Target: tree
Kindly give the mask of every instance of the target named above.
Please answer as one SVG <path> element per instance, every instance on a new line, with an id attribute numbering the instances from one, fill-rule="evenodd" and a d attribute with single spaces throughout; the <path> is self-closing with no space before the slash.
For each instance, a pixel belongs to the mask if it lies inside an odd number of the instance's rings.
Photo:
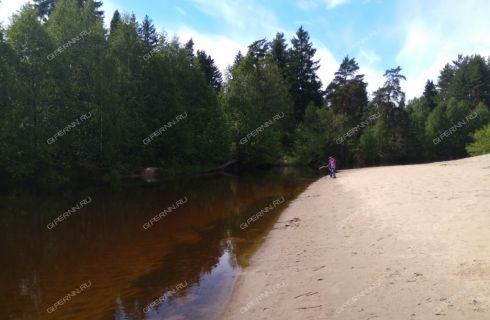
<path id="1" fill-rule="evenodd" d="M 443 69 L 442 69 L 438 78 L 438 87 L 442 97 L 445 99 L 448 93 L 450 84 L 454 76 L 455 71 L 453 66 L 449 65 L 451 64 L 446 64 Z"/>
<path id="2" fill-rule="evenodd" d="M 290 92 L 294 102 L 294 111 L 296 123 L 302 120 L 306 107 L 312 102 L 319 106 L 323 104 L 323 94 L 321 89 L 322 84 L 318 77 L 317 72 L 320 66 L 318 61 L 313 59 L 317 50 L 313 48 L 308 32 L 301 27 L 296 31 L 296 35 L 291 41 L 293 47 L 289 49 L 288 74 L 291 85 Z"/>
<path id="3" fill-rule="evenodd" d="M 251 64 L 256 68 L 257 68 L 260 60 L 264 58 L 268 52 L 270 48 L 270 44 L 266 39 L 262 39 L 254 42 L 248 47 L 249 49 L 247 55 L 250 58 L 246 60 Z"/>
<path id="4" fill-rule="evenodd" d="M 386 79 L 383 86 L 374 92 L 374 97 L 368 108 L 369 113 L 376 113 L 380 115 L 375 125 L 378 134 L 382 135 L 384 140 L 380 150 L 378 150 L 379 157 L 379 161 L 390 163 L 400 161 L 406 161 L 407 151 L 405 147 L 407 143 L 407 139 L 409 127 L 408 123 L 409 119 L 408 115 L 405 109 L 405 94 L 401 88 L 400 80 L 407 79 L 401 73 L 401 67 L 386 70 L 384 76 Z"/>
<path id="5" fill-rule="evenodd" d="M 9 125 L 15 125 L 9 137 L 11 141 L 16 141 L 9 150 L 8 156 L 10 164 L 7 170 L 17 179 L 22 180 L 28 177 L 34 181 L 38 180 L 41 175 L 38 168 L 48 161 L 45 156 L 46 144 L 41 140 L 46 134 L 46 129 L 49 122 L 49 108 L 50 104 L 49 97 L 53 94 L 52 85 L 52 78 L 47 57 L 53 49 L 51 40 L 43 27 L 37 18 L 37 10 L 31 5 L 24 5 L 18 15 L 14 15 L 12 22 L 7 31 L 8 43 L 18 58 L 14 66 L 15 72 L 12 80 L 16 82 L 16 97 L 14 101 L 10 101 L 12 111 Z"/>
<path id="6" fill-rule="evenodd" d="M 485 126 L 485 127 L 474 132 L 472 135 L 474 142 L 466 146 L 466 149 L 469 154 L 473 156 L 481 155 L 490 153 L 490 124 Z"/>
<path id="7" fill-rule="evenodd" d="M 287 85 L 281 75 L 277 66 L 268 59 L 257 59 L 257 51 L 253 46 L 237 67 L 232 68 L 232 78 L 226 85 L 223 97 L 223 106 L 229 117 L 234 139 L 234 153 L 236 158 L 247 164 L 265 163 L 270 164 L 278 163 L 284 152 L 282 143 L 284 132 L 283 128 L 286 126 L 292 110 L 292 104 L 287 91 Z"/>
<path id="8" fill-rule="evenodd" d="M 197 59 L 199 63 L 200 67 L 204 74 L 208 83 L 218 92 L 221 90 L 222 84 L 222 75 L 218 68 L 215 64 L 213 59 L 203 51 L 197 50 Z"/>
<path id="9" fill-rule="evenodd" d="M 350 59 L 346 56 L 341 64 L 332 81 L 327 88 L 326 93 L 326 106 L 333 111 L 338 117 L 342 121 L 341 132 L 345 132 L 356 126 L 361 122 L 363 115 L 368 103 L 367 90 L 366 92 L 367 85 L 364 81 L 364 75 L 358 73 L 359 67 L 354 58 Z M 352 159 L 348 159 L 346 147 L 350 145 L 352 150 L 356 148 L 356 145 L 352 139 L 346 142 L 342 141 L 340 155 L 345 164 Z"/>
<path id="10" fill-rule="evenodd" d="M 157 35 L 156 29 L 149 18 L 146 14 L 145 17 L 141 25 L 138 30 L 138 33 L 146 48 L 146 51 L 149 52 L 153 49 L 157 47 L 159 40 L 158 33 Z"/>
<path id="11" fill-rule="evenodd" d="M 185 44 L 185 49 L 189 58 L 191 59 L 194 58 L 194 42 L 192 38 Z"/>
<path id="12" fill-rule="evenodd" d="M 241 62 L 243 58 L 243 55 L 240 50 L 236 55 L 234 59 L 234 63 L 233 64 L 234 66 L 238 66 Z"/>
<path id="13" fill-rule="evenodd" d="M 272 61 L 276 63 L 284 77 L 287 78 L 286 70 L 288 62 L 288 50 L 286 40 L 284 36 L 284 33 L 278 32 L 275 37 L 272 41 L 270 45 L 270 53 Z"/>
<path id="14" fill-rule="evenodd" d="M 35 4 L 38 11 L 39 16 L 42 20 L 47 21 L 51 14 L 54 10 L 57 3 L 57 1 L 64 1 L 62 0 L 33 0 Z M 93 2 L 96 14 L 101 18 L 103 18 L 104 12 L 98 9 L 103 5 L 102 1 L 84 0 L 76 0 L 79 6 L 79 7 L 83 7 L 88 3 Z"/>
<path id="15" fill-rule="evenodd" d="M 326 98 L 327 106 L 333 109 L 335 113 L 341 114 L 347 118 L 348 123 L 359 122 L 363 113 L 365 107 L 367 106 L 368 100 L 366 88 L 367 88 L 367 84 L 364 80 L 364 75 L 358 73 L 359 67 L 354 58 L 350 59 L 346 56 L 341 64 L 332 81 L 327 88 L 326 93 Z"/>
<path id="16" fill-rule="evenodd" d="M 455 66 L 454 75 L 448 89 L 448 96 L 453 97 L 459 100 L 464 100 L 476 105 L 477 103 L 482 102 L 490 106 L 490 71 L 484 58 L 478 55 L 466 57 L 459 56 L 457 61 L 454 62 Z"/>
<path id="17" fill-rule="evenodd" d="M 437 104 L 438 91 L 433 81 L 427 80 L 424 90 L 423 95 L 424 102 L 426 106 L 427 110 L 427 112 L 429 112 L 433 110 Z"/>
<path id="18" fill-rule="evenodd" d="M 305 112 L 304 121 L 299 124 L 296 131 L 295 149 L 294 150 L 296 155 L 301 162 L 310 165 L 315 165 L 326 162 L 327 156 L 333 154 L 339 154 L 340 148 L 336 141 L 341 134 L 343 125 L 341 118 L 336 116 L 331 109 L 319 108 L 314 103 L 310 103 Z"/>
<path id="19" fill-rule="evenodd" d="M 110 23 L 110 34 L 113 35 L 116 29 L 120 24 L 121 22 L 121 16 L 118 10 L 117 9 L 114 13 Z"/>

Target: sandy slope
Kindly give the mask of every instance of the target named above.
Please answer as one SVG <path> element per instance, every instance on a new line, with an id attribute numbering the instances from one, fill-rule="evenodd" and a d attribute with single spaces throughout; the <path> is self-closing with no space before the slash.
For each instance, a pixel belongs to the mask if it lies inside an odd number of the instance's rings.
<path id="1" fill-rule="evenodd" d="M 384 167 L 343 171 L 335 181 L 325 177 L 313 184 L 284 211 L 277 226 L 271 233 L 263 246 L 252 259 L 251 265 L 240 278 L 232 298 L 222 319 L 490 319 L 490 155 L 462 160 L 421 165 Z"/>

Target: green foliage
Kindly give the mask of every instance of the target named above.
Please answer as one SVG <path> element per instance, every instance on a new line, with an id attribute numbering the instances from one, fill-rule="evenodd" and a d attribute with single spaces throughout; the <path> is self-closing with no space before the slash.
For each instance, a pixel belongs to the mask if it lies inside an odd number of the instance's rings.
<path id="1" fill-rule="evenodd" d="M 318 77 L 317 72 L 320 66 L 318 61 L 314 60 L 316 50 L 310 41 L 309 33 L 301 27 L 297 30 L 296 35 L 292 40 L 292 46 L 289 50 L 288 55 L 288 68 L 287 72 L 289 82 L 291 86 L 289 91 L 294 102 L 294 115 L 297 123 L 302 120 L 306 107 L 312 102 L 319 106 L 323 105 L 323 99 L 322 84 Z"/>
<path id="2" fill-rule="evenodd" d="M 367 91 L 366 90 L 367 84 L 364 80 L 364 75 L 358 73 L 359 67 L 354 58 L 350 59 L 345 57 L 336 73 L 334 78 L 327 88 L 327 94 L 326 96 L 327 106 L 332 109 L 335 113 L 343 115 L 346 119 L 346 126 L 351 126 L 360 122 L 362 118 L 364 110 L 368 103 Z"/>
<path id="3" fill-rule="evenodd" d="M 298 159 L 301 163 L 313 164 L 325 162 L 329 153 L 334 155 L 340 151 L 340 146 L 335 141 L 341 133 L 341 129 L 343 120 L 342 116 L 335 115 L 334 111 L 323 108 L 318 108 L 314 103 L 310 103 L 305 112 L 304 122 L 300 124 L 296 132 L 297 138 L 295 145 L 295 149 Z"/>
<path id="4" fill-rule="evenodd" d="M 461 157 L 488 152 L 488 132 L 490 96 L 490 61 L 478 55 L 459 57 L 441 71 L 437 84 L 427 81 L 423 95 L 405 104 L 405 94 L 402 89 L 401 67 L 386 70 L 384 85 L 375 91 L 370 102 L 366 91 L 367 85 L 354 58 L 344 58 L 335 76 L 324 92 L 318 76 L 319 64 L 314 58 L 316 51 L 307 32 L 301 26 L 289 44 L 281 32 L 271 41 L 261 39 L 252 43 L 246 55 L 238 53 L 224 80 L 212 57 L 202 50 L 195 51 L 192 39 L 183 46 L 176 37 L 170 41 L 165 34 L 159 34 L 148 15 L 140 24 L 134 16 L 114 12 L 109 31 L 105 29 L 99 0 L 37 0 L 34 5 L 24 5 L 6 30 L 0 30 L 0 177 L 10 182 L 30 182 L 50 190 L 61 184 L 89 180 L 116 184 L 127 174 L 146 167 L 160 166 L 168 174 L 207 170 L 234 158 L 248 165 L 277 164 L 289 158 L 308 165 L 322 163 L 332 154 L 337 156 L 342 166 L 413 162 Z"/>
<path id="5" fill-rule="evenodd" d="M 208 83 L 218 92 L 221 90 L 222 84 L 222 75 L 211 56 L 207 55 L 205 51 L 197 50 L 197 59 L 199 63 L 201 69 L 205 76 Z"/>
<path id="6" fill-rule="evenodd" d="M 265 59 L 265 55 L 257 54 L 259 45 L 251 47 L 249 52 L 232 71 L 232 78 L 228 83 L 223 96 L 224 110 L 229 116 L 234 139 L 234 148 L 237 158 L 245 163 L 267 163 L 272 164 L 279 163 L 280 158 L 285 154 L 282 142 L 284 137 L 284 129 L 291 118 L 292 110 L 292 103 L 289 97 L 287 86 L 276 65 Z"/>
<path id="7" fill-rule="evenodd" d="M 361 163 L 366 164 L 378 164 L 386 156 L 384 152 L 385 139 L 388 135 L 388 130 L 383 120 L 379 120 L 374 125 L 367 129 L 363 132 L 360 138 L 359 150 L 360 154 Z"/>
<path id="8" fill-rule="evenodd" d="M 490 124 L 485 126 L 485 127 L 474 132 L 472 135 L 474 142 L 466 146 L 466 149 L 469 154 L 473 156 L 481 155 L 490 153 Z"/>

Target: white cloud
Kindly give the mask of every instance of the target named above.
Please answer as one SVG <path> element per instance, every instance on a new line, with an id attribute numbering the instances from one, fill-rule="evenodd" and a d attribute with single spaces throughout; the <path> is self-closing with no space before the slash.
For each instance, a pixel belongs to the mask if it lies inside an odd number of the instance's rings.
<path id="1" fill-rule="evenodd" d="M 487 18 L 490 11 L 490 2 L 484 1 L 469 0 L 464 2 L 454 1 L 448 1 L 437 3 L 417 1 L 402 3 L 399 18 L 403 41 L 395 60 L 403 69 L 402 73 L 407 76 L 407 80 L 403 87 L 409 99 L 422 94 L 427 79 L 436 80 L 442 67 L 456 58 L 458 54 L 470 55 L 475 54 L 490 55 L 490 39 L 488 35 L 490 28 L 490 19 Z"/>
<path id="2" fill-rule="evenodd" d="M 338 6 L 343 5 L 349 2 L 349 0 L 325 0 L 326 4 L 327 4 L 327 8 L 332 9 Z"/>
<path id="3" fill-rule="evenodd" d="M 206 14 L 224 21 L 223 30 L 230 34 L 245 34 L 256 38 L 260 38 L 267 34 L 281 29 L 277 20 L 275 13 L 266 9 L 253 1 L 247 0 L 224 0 L 220 1 L 198 0 L 191 0 L 197 8 Z"/>
<path id="4" fill-rule="evenodd" d="M 369 66 L 377 64 L 381 59 L 374 51 L 370 49 L 365 49 L 363 48 L 359 50 L 356 60 L 360 63 L 360 64 Z"/>
<path id="5" fill-rule="evenodd" d="M 30 1 L 8 0 L 0 0 L 0 23 L 5 26 L 10 22 L 9 20 L 13 14 L 19 10 L 25 4 Z"/>
<path id="6" fill-rule="evenodd" d="M 365 80 L 368 84 L 367 89 L 368 94 L 371 96 L 373 92 L 377 90 L 379 88 L 384 85 L 385 80 L 383 76 L 384 72 L 374 68 L 367 66 L 360 65 L 360 68 L 359 73 L 365 75 Z"/>
<path id="7" fill-rule="evenodd" d="M 351 0 L 297 0 L 294 4 L 302 10 L 307 11 L 317 8 L 319 4 L 325 4 L 328 9 L 332 9 L 334 8 L 348 3 Z"/>
<path id="8" fill-rule="evenodd" d="M 227 67 L 232 64 L 237 53 L 240 49 L 244 54 L 248 49 L 248 44 L 243 42 L 239 42 L 229 37 L 221 35 L 213 35 L 200 33 L 186 26 L 183 26 L 176 30 L 170 30 L 170 32 L 176 34 L 182 42 L 186 42 L 192 38 L 194 42 L 196 51 L 198 49 L 205 50 L 214 60 L 219 69 L 224 73 Z"/>
<path id="9" fill-rule="evenodd" d="M 104 21 L 107 28 L 109 27 L 114 13 L 117 9 L 121 14 L 125 10 L 121 11 L 122 8 L 119 5 L 114 2 L 116 0 L 104 0 L 103 3 L 102 9 L 104 12 Z"/>
<path id="10" fill-rule="evenodd" d="M 320 60 L 320 68 L 318 72 L 318 75 L 322 82 L 324 87 L 328 86 L 328 84 L 332 81 L 334 77 L 334 73 L 338 70 L 339 66 L 339 62 L 336 61 L 332 53 L 322 44 L 317 44 L 317 50 L 315 58 Z"/>

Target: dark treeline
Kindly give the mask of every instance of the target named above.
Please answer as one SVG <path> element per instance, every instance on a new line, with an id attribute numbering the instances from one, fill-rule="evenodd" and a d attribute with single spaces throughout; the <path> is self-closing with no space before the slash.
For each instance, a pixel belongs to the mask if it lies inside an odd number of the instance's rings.
<path id="1" fill-rule="evenodd" d="M 35 0 L 35 5 L 25 5 L 6 29 L 0 29 L 0 178 L 10 183 L 27 182 L 42 187 L 57 186 L 71 181 L 94 180 L 116 181 L 125 175 L 149 166 L 161 167 L 168 173 L 204 171 L 233 158 L 246 165 L 279 164 L 283 163 L 318 164 L 331 154 L 337 155 L 342 166 L 374 165 L 386 163 L 404 163 L 448 159 L 490 152 L 489 106 L 490 102 L 490 62 L 479 55 L 460 57 L 442 69 L 437 84 L 428 80 L 423 95 L 407 103 L 401 87 L 404 79 L 400 66 L 386 71 L 384 84 L 368 98 L 367 85 L 355 59 L 347 57 L 342 61 L 333 81 L 324 88 L 318 76 L 319 62 L 314 59 L 315 52 L 307 32 L 301 27 L 289 44 L 281 32 L 271 42 L 264 39 L 252 43 L 246 53 L 238 53 L 232 66 L 222 75 L 212 59 L 205 51 L 195 50 L 192 40 L 184 44 L 157 32 L 148 16 L 141 23 L 132 15 L 114 13 L 108 31 L 104 26 L 100 0 Z"/>

